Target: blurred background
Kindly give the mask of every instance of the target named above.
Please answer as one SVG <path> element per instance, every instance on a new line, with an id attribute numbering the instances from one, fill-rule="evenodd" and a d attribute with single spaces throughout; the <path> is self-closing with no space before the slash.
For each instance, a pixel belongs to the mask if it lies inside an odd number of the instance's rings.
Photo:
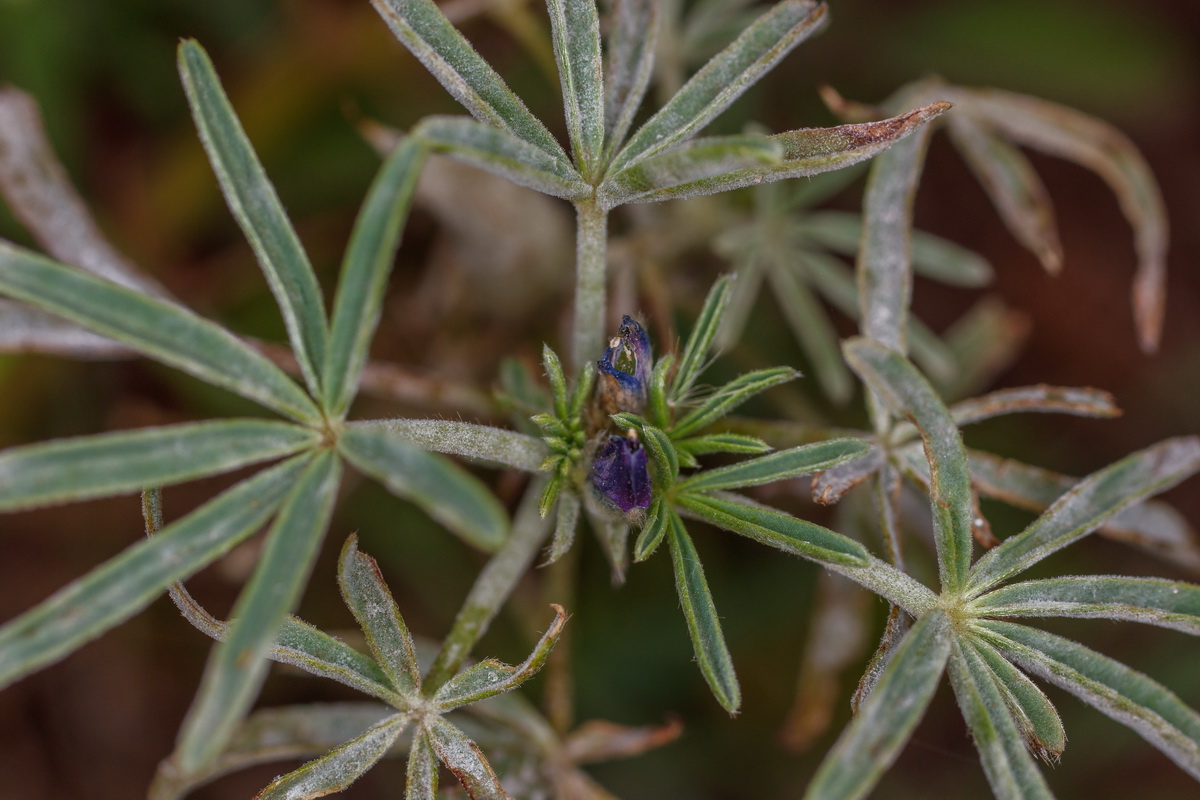
<path id="1" fill-rule="evenodd" d="M 858 101 L 879 102 L 903 83 L 934 73 L 961 85 L 998 87 L 1057 101 L 1111 121 L 1137 143 L 1162 185 L 1172 230 L 1165 336 L 1157 355 L 1138 351 L 1128 297 L 1135 261 L 1131 232 L 1109 190 L 1096 176 L 1066 162 L 1031 155 L 1055 202 L 1065 254 L 1063 274 L 1050 278 L 1006 230 L 947 138 L 936 135 L 916 203 L 916 224 L 987 256 L 999 277 L 986 291 L 955 289 L 917 280 L 914 313 L 940 332 L 985 294 L 994 294 L 1025 316 L 1029 339 L 995 387 L 1047 382 L 1111 390 L 1126 415 L 1109 421 L 1033 416 L 997 420 L 967 430 L 967 444 L 1071 474 L 1085 474 L 1166 436 L 1200 432 L 1200 9 L 1195 0 L 976 0 L 832 0 L 832 26 L 797 50 L 712 127 L 730 133 L 757 119 L 772 131 L 837 124 L 816 95 L 823 83 Z M 112 242 L 192 307 L 242 333 L 283 341 L 282 325 L 249 249 L 225 208 L 194 132 L 173 66 L 179 38 L 196 37 L 207 49 L 328 290 L 332 288 L 349 228 L 379 160 L 358 131 L 366 119 L 406 129 L 424 115 L 461 110 L 394 38 L 366 0 L 0 0 L 0 80 L 35 95 L 54 146 Z M 729 536 L 695 532 L 744 690 L 743 713 L 731 721 L 712 699 L 695 665 L 665 557 L 632 568 L 625 586 L 613 588 L 602 553 L 589 536 L 575 552 L 578 586 L 570 599 L 576 717 L 647 725 L 678 717 L 685 727 L 680 740 L 634 759 L 596 766 L 591 773 L 618 797 L 714 800 L 797 797 L 846 719 L 859 668 L 842 675 L 832 728 L 802 753 L 783 745 L 779 734 L 792 701 L 817 568 Z M 473 176 L 448 171 L 424 192 L 406 231 L 373 355 L 427 381 L 492 389 L 505 356 L 533 365 L 543 340 L 562 346 L 562 311 L 571 286 L 570 210 L 521 190 L 517 222 L 534 232 L 499 245 L 485 238 L 505 228 Z M 192 698 L 209 645 L 164 599 L 98 641 L 0 694 L 0 798 L 101 800 L 142 797 Z M 247 404 L 147 361 L 83 361 L 22 354 L 0 357 L 0 445 L 211 416 L 258 413 Z M 412 630 L 432 639 L 444 634 L 483 559 L 373 484 L 350 482 L 300 614 L 328 630 L 352 625 L 334 590 L 334 561 L 343 536 L 355 530 L 379 561 Z M 0 620 L 10 619 L 141 536 L 138 502 L 122 498 L 0 518 Z M 1051 688 L 1067 727 L 1068 749 L 1049 781 L 1062 798 L 1194 798 L 1197 784 L 1134 733 Z M 561 138 L 564 126 L 543 8 L 516 0 L 451 0 L 445 5 L 472 42 Z M 944 685 L 914 739 L 873 797 L 938 799 L 990 796 L 949 687 Z M 1079 620 L 1051 626 L 1151 674 L 1200 707 L 1200 643 L 1176 632 Z M 541 573 L 531 575 L 476 652 L 517 662 L 549 618 L 544 601 L 556 600 Z M 1067 572 L 1197 577 L 1123 546 L 1093 537 L 1054 562 Z M 761 363 L 803 363 L 777 308 L 763 297 L 745 336 Z M 252 542 L 188 584 L 216 613 L 225 614 L 253 559 Z M 263 693 L 263 705 L 357 698 L 339 686 L 277 670 Z M 487 419 L 487 407 L 439 406 L 417 392 L 405 402 L 366 400 L 360 416 L 431 415 Z M 249 769 L 194 792 L 196 798 L 247 798 L 293 763 Z M 345 795 L 352 798 L 400 797 L 404 759 L 384 762 Z M 180 515 L 232 481 L 227 477 L 167 490 L 167 516 Z M 683 322 L 721 266 L 701 241 L 691 261 L 697 295 L 680 302 Z M 1165 497 L 1200 527 L 1200 487 L 1194 479 Z M 998 535 L 1013 534 L 1031 517 L 998 505 L 988 509 Z M 843 424 L 862 423 L 861 401 L 835 410 L 802 385 L 822 414 Z M 481 472 L 509 503 L 520 493 L 516 476 Z M 0 207 L 0 236 L 32 245 L 6 208 Z M 860 605 L 875 638 L 887 608 L 872 599 Z M 861 178 L 828 205 L 853 211 L 861 195 Z M 830 513 L 795 500 L 794 510 L 828 524 Z M 470 254 L 500 248 L 494 268 Z M 798 482 L 775 491 L 804 497 Z"/>

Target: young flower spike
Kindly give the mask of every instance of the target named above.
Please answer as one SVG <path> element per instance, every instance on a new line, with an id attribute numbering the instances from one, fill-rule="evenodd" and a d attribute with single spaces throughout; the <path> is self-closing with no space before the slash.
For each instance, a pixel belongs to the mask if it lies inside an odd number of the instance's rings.
<path id="1" fill-rule="evenodd" d="M 638 322 L 626 315 L 616 336 L 612 338 L 603 358 L 598 361 L 599 375 L 597 398 L 600 408 L 606 415 L 622 412 L 642 414 L 646 404 L 648 384 L 652 368 L 649 336 Z"/>

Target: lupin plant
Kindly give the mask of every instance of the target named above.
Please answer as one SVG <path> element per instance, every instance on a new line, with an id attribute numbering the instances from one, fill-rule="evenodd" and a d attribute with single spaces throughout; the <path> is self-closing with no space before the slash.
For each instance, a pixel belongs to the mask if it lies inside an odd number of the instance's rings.
<path id="1" fill-rule="evenodd" d="M 934 121 L 946 124 L 1013 232 L 1054 272 L 1063 260 L 1045 191 L 1014 142 L 1078 160 L 1110 182 L 1134 226 L 1141 265 L 1134 292 L 1139 342 L 1152 351 L 1161 329 L 1166 237 L 1162 204 L 1147 168 L 1130 144 L 1104 124 L 1039 100 L 928 81 L 906 87 L 878 110 L 827 96 L 847 125 L 699 138 L 700 131 L 827 20 L 823 3 L 783 0 L 756 18 L 739 1 L 694 3 L 615 0 L 605 28 L 594 0 L 548 0 L 549 20 L 565 109 L 567 144 L 562 146 L 430 0 L 371 0 L 391 30 L 473 117 L 427 117 L 393 140 L 355 226 L 328 314 L 316 275 L 202 48 L 185 40 L 178 64 L 201 141 L 280 308 L 291 351 L 242 338 L 190 311 L 104 241 L 43 141 L 13 120 L 24 97 L 0 90 L 0 189 L 54 260 L 4 241 L 0 248 L 0 348 L 104 356 L 142 354 L 263 405 L 288 420 L 213 420 L 14 447 L 0 453 L 0 511 L 143 491 L 149 537 L 0 628 L 0 685 L 54 662 L 169 592 L 187 621 L 218 641 L 173 753 L 163 761 L 151 797 L 170 800 L 227 771 L 275 758 L 316 758 L 263 789 L 260 798 L 317 797 L 343 789 L 385 756 L 407 756 L 406 798 L 437 798 L 440 761 L 472 798 L 610 798 L 578 765 L 657 746 L 679 735 L 679 725 L 635 729 L 543 717 L 514 691 L 547 662 L 567 620 L 562 605 L 524 664 L 469 663 L 472 650 L 538 558 L 564 571 L 577 530 L 586 518 L 620 579 L 629 559 L 644 563 L 666 542 L 693 652 L 714 698 L 732 715 L 743 703 L 731 653 L 692 536 L 696 524 L 732 532 L 816 563 L 882 597 L 891 607 L 881 642 L 852 699 L 855 714 L 806 790 L 812 800 L 866 797 L 913 732 L 945 671 L 997 798 L 1051 797 L 1034 757 L 1057 761 L 1067 743 L 1063 722 L 1031 675 L 1056 685 L 1133 729 L 1200 781 L 1200 715 L 1156 681 L 1073 641 L 1023 623 L 1036 616 L 1135 620 L 1200 635 L 1200 586 L 1161 579 L 1078 575 L 1021 580 L 1024 571 L 1096 530 L 1200 568 L 1200 551 L 1170 507 L 1146 500 L 1200 471 L 1200 437 L 1171 438 L 1079 480 L 964 447 L 959 427 L 1012 410 L 1114 416 L 1115 402 L 1102 391 L 1041 386 L 997 391 L 947 408 L 935 387 L 960 398 L 989 343 L 980 314 L 969 334 L 940 341 L 909 316 L 913 266 L 932 266 L 968 285 L 988 277 L 985 263 L 912 232 L 911 205 Z M 442 153 L 572 204 L 577 224 L 573 321 L 566 364 L 548 344 L 541 349 L 549 390 L 509 388 L 514 430 L 448 419 L 350 419 L 352 401 L 366 387 L 367 353 L 417 176 L 430 153 Z M 414 642 L 377 565 L 350 536 L 339 557 L 339 585 L 370 654 L 291 616 L 331 522 L 345 464 L 375 479 L 488 557 L 442 642 Z M 620 206 L 717 194 L 754 185 L 759 205 L 749 226 L 724 225 L 716 245 L 747 268 L 714 282 L 680 349 L 653 345 L 648 329 L 688 305 L 671 297 L 650 318 L 625 316 L 607 346 L 609 215 Z M 752 370 L 716 388 L 699 383 L 713 356 L 736 340 L 763 273 L 767 273 L 827 395 L 845 401 L 861 378 L 871 431 L 836 430 L 820 420 L 755 420 L 730 416 L 746 400 L 798 378 L 792 366 Z M 756 487 L 810 474 L 816 502 L 858 501 L 870 485 L 884 558 L 872 554 L 862 530 L 834 530 L 763 504 Z M 180 584 L 269 523 L 266 542 L 228 623 L 211 616 Z M 381 702 L 249 711 L 272 659 L 348 685 Z M 821 200 L 822 184 L 758 186 L 840 170 L 875 156 L 861 217 L 795 210 Z M 281 459 L 169 525 L 162 525 L 157 488 Z M 900 537 L 903 491 L 928 496 L 936 586 L 910 576 Z M 482 481 L 439 452 L 529 475 L 511 516 Z M 980 509 L 981 495 L 1040 513 L 1022 533 L 998 538 Z M 857 320 L 862 334 L 840 345 L 813 294 Z M 656 71 L 662 107 L 634 126 Z M 855 283 L 823 253 L 857 254 Z M 811 294 L 785 261 L 800 255 Z M 653 226 L 630 214 L 629 238 Z M 717 52 L 686 82 L 684 67 Z M 724 30 L 736 34 L 725 47 L 708 46 Z"/>

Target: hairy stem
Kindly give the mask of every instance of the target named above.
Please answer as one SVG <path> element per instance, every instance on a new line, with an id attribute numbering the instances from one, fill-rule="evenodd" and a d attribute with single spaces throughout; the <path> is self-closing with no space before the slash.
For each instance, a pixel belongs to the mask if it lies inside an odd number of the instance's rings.
<path id="1" fill-rule="evenodd" d="M 590 198 L 576 202 L 577 220 L 577 253 L 572 360 L 572 370 L 577 372 L 586 362 L 600 358 L 603 350 L 606 308 L 607 247 L 607 211 Z"/>
<path id="2" fill-rule="evenodd" d="M 542 519 L 537 506 L 547 479 L 539 476 L 528 486 L 517 511 L 514 523 L 507 539 L 479 574 L 423 683 L 424 692 L 430 696 L 459 670 L 474 645 L 485 632 L 521 577 L 525 574 L 548 535 L 552 519 Z"/>

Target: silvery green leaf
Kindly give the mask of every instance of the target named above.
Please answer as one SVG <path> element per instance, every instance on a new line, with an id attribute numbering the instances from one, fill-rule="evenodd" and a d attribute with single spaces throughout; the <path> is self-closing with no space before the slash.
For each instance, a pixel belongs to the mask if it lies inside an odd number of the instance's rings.
<path id="1" fill-rule="evenodd" d="M 344 602 L 351 611 L 362 630 L 372 654 L 394 687 L 404 694 L 414 696 L 420 691 L 421 675 L 411 635 L 383 578 L 377 562 L 371 557 L 358 549 L 357 536 L 352 534 L 343 547 L 339 560 L 338 582 Z"/>
<path id="2" fill-rule="evenodd" d="M 284 422 L 248 419 L 197 422 L 55 440 L 0 451 L 0 510 L 17 510 L 136 491 L 147 485 L 168 485 L 224 472 L 309 449 L 320 441 L 317 432 Z"/>
<path id="3" fill-rule="evenodd" d="M 349 428 L 374 431 L 406 440 L 425 450 L 462 456 L 529 472 L 536 472 L 551 453 L 542 438 L 499 428 L 454 420 L 397 418 L 388 420 L 369 420 L 350 423 Z"/>
<path id="4" fill-rule="evenodd" d="M 459 103 L 481 122 L 499 129 L 503 129 L 558 158 L 567 159 L 561 147 L 541 122 L 534 116 L 494 70 L 474 49 L 431 0 L 372 0 L 372 4 L 397 37 Z"/>
<path id="5" fill-rule="evenodd" d="M 357 737 L 369 728 L 396 713 L 392 708 L 378 703 L 356 702 L 352 703 L 313 703 L 262 709 L 249 716 L 236 732 L 226 748 L 214 763 L 198 773 L 183 774 L 174 761 L 168 759 L 161 762 L 148 793 L 149 800 L 180 800 L 192 790 L 223 775 L 259 764 L 318 756 L 346 741 Z"/>
<path id="6" fill-rule="evenodd" d="M 0 627 L 0 686 L 5 686 L 40 667 L 53 662 L 141 610 L 170 585 L 206 566 L 257 530 L 276 510 L 310 459 L 300 455 L 239 484 L 165 529 L 157 536 L 134 545 L 38 605 Z"/>
<path id="7" fill-rule="evenodd" d="M 386 718 L 355 738 L 339 746 L 320 758 L 306 764 L 300 768 L 277 779 L 258 794 L 254 800 L 309 800 L 344 790 L 375 764 L 393 745 L 410 721 L 408 714 L 396 714 Z"/>
<path id="8" fill-rule="evenodd" d="M 1001 617 L 1023 617 L 1027 616 L 1103 618 L 1142 622 L 1200 635 L 1200 586 L 1162 579 L 1115 576 L 1071 576 L 1017 583 L 999 588 L 976 599 L 972 605 L 983 615 Z"/>
<path id="9" fill-rule="evenodd" d="M 56 259 L 141 293 L 166 298 L 168 293 L 160 284 L 123 256 L 105 238 L 86 205 L 72 186 L 67 172 L 56 156 L 46 135 L 36 101 L 29 95 L 13 87 L 0 87 L 0 193 L 7 199 L 9 208 L 44 250 Z"/>
<path id="10" fill-rule="evenodd" d="M 645 203 L 707 195 L 792 178 L 807 177 L 851 166 L 877 155 L 924 126 L 949 108 L 951 104 L 939 102 L 928 105 L 887 120 L 825 128 L 807 128 L 774 135 L 771 140 L 783 146 L 783 160 L 775 165 L 736 170 L 643 195 L 631 202 Z"/>
<path id="11" fill-rule="evenodd" d="M 1027 157 L 1008 141 L 964 109 L 964 113 L 951 115 L 948 124 L 949 135 L 989 196 L 997 212 L 1019 242 L 1038 257 L 1046 271 L 1054 275 L 1060 271 L 1063 258 L 1053 207 L 1049 194 Z"/>
<path id="12" fill-rule="evenodd" d="M 558 640 L 567 619 L 566 613 L 561 606 L 552 605 L 556 616 L 527 659 L 520 665 L 512 666 L 493 659 L 487 659 L 457 674 L 440 687 L 431 699 L 439 709 L 444 712 L 512 690 L 527 681 L 542 668 Z"/>
<path id="13" fill-rule="evenodd" d="M 339 450 L 352 465 L 378 480 L 393 493 L 416 504 L 433 518 L 470 544 L 486 551 L 493 551 L 500 546 L 508 532 L 508 516 L 491 491 L 472 475 L 443 456 L 425 451 L 404 437 L 383 427 L 352 425 L 345 430 L 338 443 Z"/>
<path id="14" fill-rule="evenodd" d="M 767 72 L 794 47 L 821 27 L 827 7 L 805 0 L 784 0 L 762 15 L 732 43 L 703 67 L 655 114 L 634 134 L 613 160 L 610 172 L 614 172 L 658 153 L 694 135 Z"/>
<path id="15" fill-rule="evenodd" d="M 892 604 L 889 609 L 885 627 L 875 651 L 871 656 L 851 698 L 851 709 L 856 714 L 874 691 L 881 677 L 896 651 L 897 647 L 907 633 L 910 627 L 909 618 L 899 605 Z"/>
<path id="16" fill-rule="evenodd" d="M 698 663 L 708 685 L 721 706 L 733 716 L 739 711 L 741 700 L 740 688 L 711 594 L 698 555 L 679 515 L 671 509 L 665 509 L 668 516 L 667 535 L 672 557 L 676 587 Z"/>
<path id="17" fill-rule="evenodd" d="M 1141 673 L 1071 640 L 1022 625 L 994 620 L 983 620 L 975 623 L 983 636 L 1009 658 L 1028 671 L 1064 689 L 1098 710 L 1135 731 L 1195 778 L 1200 780 L 1200 716 L 1169 689 Z"/>
<path id="18" fill-rule="evenodd" d="M 607 177 L 596 192 L 602 206 L 610 209 L 623 204 L 637 202 L 650 194 L 663 199 L 676 187 L 708 181 L 733 172 L 756 169 L 780 163 L 784 149 L 769 137 L 758 135 L 734 135 L 694 139 L 638 161 Z"/>
<path id="19" fill-rule="evenodd" d="M 478 746 L 452 724 L 439 717 L 433 717 L 425 726 L 431 744 L 439 759 L 457 778 L 472 800 L 510 800 L 509 794 L 503 789 L 496 774 Z"/>
<path id="20" fill-rule="evenodd" d="M 842 357 L 839 337 L 824 307 L 809 288 L 786 263 L 779 263 L 775 269 L 768 270 L 767 274 L 777 302 L 794 333 L 797 341 L 807 357 L 817 380 L 826 396 L 836 404 L 846 403 L 855 389 Z"/>
<path id="21" fill-rule="evenodd" d="M 897 417 L 912 419 L 921 432 L 932 476 L 931 500 L 940 576 L 944 591 L 956 592 L 963 586 L 970 563 L 973 521 L 975 516 L 966 456 L 960 435 L 947 409 L 931 386 L 903 356 L 874 341 L 862 338 L 848 340 L 844 347 L 849 364 L 883 400 Z"/>
<path id="22" fill-rule="evenodd" d="M 968 591 L 975 596 L 1095 530 L 1119 511 L 1155 494 L 1165 491 L 1200 470 L 1200 436 L 1169 439 L 1131 455 L 1087 477 L 1059 499 L 1024 531 L 989 551 L 975 564 L 967 585 Z"/>
<path id="23" fill-rule="evenodd" d="M 980 255 L 950 241 L 923 231 L 911 230 L 910 235 L 912 265 L 915 272 L 948 285 L 975 288 L 988 285 L 994 276 L 990 263 Z M 799 227 L 807 237 L 841 255 L 852 256 L 858 252 L 862 237 L 863 219 L 859 214 L 836 211 L 821 211 L 808 214 L 800 221 Z M 957 115 L 951 113 L 950 118 L 954 119 Z"/>
<path id="24" fill-rule="evenodd" d="M 184 40 L 178 47 L 178 68 L 198 132 L 230 210 L 250 243 L 282 314 L 294 354 L 312 395 L 319 396 L 321 391 L 321 375 L 328 334 L 325 308 L 315 273 L 274 189 L 237 117 L 206 52 L 195 40 Z"/>
<path id="25" fill-rule="evenodd" d="M 277 367 L 225 329 L 172 302 L 150 297 L 54 261 L 0 240 L 0 293 L 66 318 L 98 334 L 116 340 L 159 362 L 182 370 L 216 386 L 223 387 L 305 423 L 320 421 L 318 409 L 299 387 Z"/>
<path id="26" fill-rule="evenodd" d="M 683 348 L 669 392 L 670 400 L 678 401 L 688 395 L 709 359 L 713 341 L 721 326 L 723 316 L 728 305 L 735 279 L 735 275 L 722 275 L 710 288 L 700 313 L 695 322 Z"/>
<path id="27" fill-rule="evenodd" d="M 1048 763 L 1056 762 L 1066 747 L 1066 736 L 1060 716 L 1050 701 L 1031 679 L 1014 666 L 989 643 L 976 635 L 967 639 L 970 645 L 986 664 L 1004 695 L 1014 720 L 1030 751 Z"/>
<path id="28" fill-rule="evenodd" d="M 949 655 L 954 637 L 946 614 L 938 609 L 918 619 L 899 646 L 873 692 L 840 736 L 817 771 L 805 794 L 806 800 L 849 800 L 866 796 L 882 774 L 892 763 L 922 717 L 938 683 Z"/>
<path id="29" fill-rule="evenodd" d="M 832 439 L 827 441 L 779 451 L 720 468 L 703 471 L 686 479 L 678 484 L 681 491 L 698 492 L 740 488 L 759 485 L 828 469 L 867 452 L 869 446 L 859 439 Z"/>
<path id="30" fill-rule="evenodd" d="M 680 494 L 676 499 L 677 505 L 694 517 L 784 551 L 823 562 L 856 566 L 866 565 L 869 554 L 860 543 L 816 524 L 777 511 L 703 494 Z"/>
<path id="31" fill-rule="evenodd" d="M 1117 197 L 1122 211 L 1133 227 L 1139 263 L 1133 290 L 1133 304 L 1139 342 L 1144 351 L 1153 352 L 1158 347 L 1165 303 L 1166 253 L 1168 241 L 1166 208 L 1158 186 L 1146 162 L 1130 140 L 1109 124 L 1073 109 L 1040 99 L 993 89 L 967 91 L 962 94 L 972 116 L 1020 144 L 1075 162 L 1093 171 L 1108 184 Z"/>
<path id="32" fill-rule="evenodd" d="M 659 21 L 659 2 L 655 0 L 616 0 L 613 5 L 606 57 L 605 88 L 606 150 L 610 153 L 622 144 L 646 92 L 652 73 Z"/>
<path id="33" fill-rule="evenodd" d="M 653 501 L 647 513 L 646 519 L 635 543 L 633 556 L 634 562 L 641 562 L 648 558 L 658 547 L 665 535 L 671 522 L 671 518 L 674 513 L 664 497 L 660 497 Z"/>
<path id="34" fill-rule="evenodd" d="M 268 655 L 280 628 L 301 595 L 331 516 L 342 464 L 333 451 L 327 450 L 313 456 L 281 505 L 252 576 L 236 602 L 227 636 L 212 649 L 197 695 L 182 725 L 176 752 L 181 769 L 188 773 L 213 762 L 251 705 L 266 675 Z M 161 541 L 165 533 L 147 541 Z"/>
<path id="35" fill-rule="evenodd" d="M 414 128 L 411 135 L 425 143 L 433 150 L 488 171 L 518 184 L 552 196 L 574 200 L 590 195 L 592 190 L 564 157 L 548 152 L 505 130 L 466 117 L 432 116 L 424 119 Z"/>
<path id="36" fill-rule="evenodd" d="M 406 774 L 406 785 L 405 800 L 436 800 L 438 785 L 438 762 L 427 732 L 422 728 L 415 735 L 410 749 Z"/>
<path id="37" fill-rule="evenodd" d="M 371 186 L 357 218 L 340 272 L 323 372 L 323 405 L 327 411 L 338 417 L 344 416 L 359 387 L 371 339 L 378 325 L 384 291 L 418 177 L 427 154 L 424 146 L 412 137 L 398 143 L 384 162 Z"/>
<path id="38" fill-rule="evenodd" d="M 1052 800 L 1053 796 L 1040 771 L 1025 746 L 1004 694 L 991 671 L 969 641 L 959 640 L 955 642 L 949 662 L 949 673 L 959 707 L 969 726 L 991 788 L 998 800 Z"/>
<path id="39" fill-rule="evenodd" d="M 775 367 L 744 374 L 724 385 L 702 400 L 698 407 L 688 413 L 672 427 L 670 433 L 673 438 L 684 437 L 701 429 L 724 416 L 751 397 L 777 385 L 793 380 L 800 375 L 791 367 Z"/>
<path id="40" fill-rule="evenodd" d="M 1171 563 L 1200 572 L 1200 551 L 1195 532 L 1181 514 L 1169 505 L 1158 501 L 1148 500 L 1124 508 L 1106 521 L 1098 534 L 1139 547 Z M 982 494 L 1015 506 L 1037 512 L 1043 511 L 1079 482 L 1077 478 L 1042 469 L 980 451 L 968 450 L 973 485 Z"/>
<path id="41" fill-rule="evenodd" d="M 589 175 L 598 167 L 604 147 L 606 111 L 598 11 L 594 0 L 547 0 L 554 48 L 563 95 L 569 137 L 576 163 Z"/>

